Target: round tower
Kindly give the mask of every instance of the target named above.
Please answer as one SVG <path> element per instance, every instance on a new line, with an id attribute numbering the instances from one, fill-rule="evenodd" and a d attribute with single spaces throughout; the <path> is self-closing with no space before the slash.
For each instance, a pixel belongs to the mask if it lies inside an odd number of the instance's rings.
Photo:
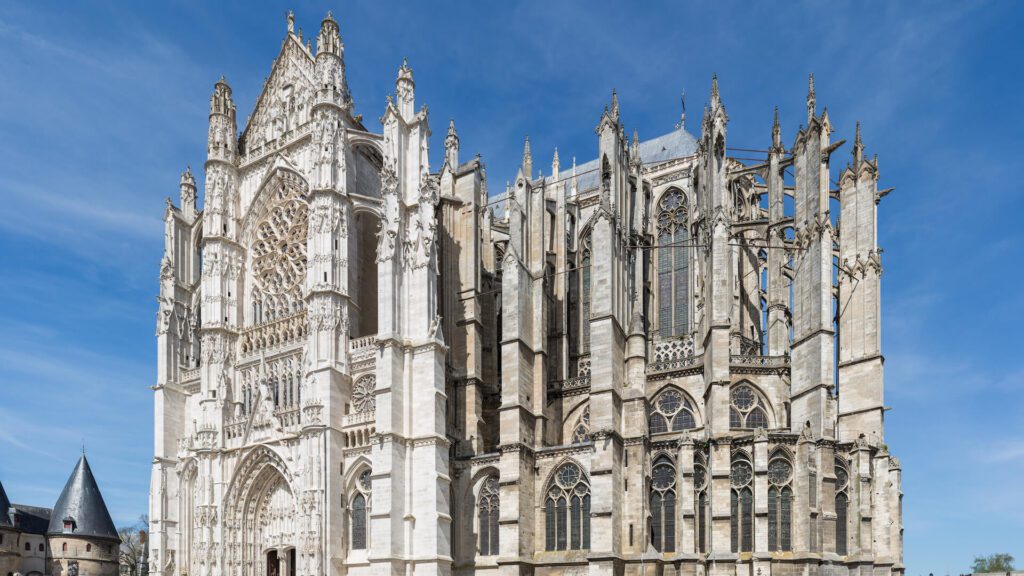
<path id="1" fill-rule="evenodd" d="M 117 576 L 120 539 L 92 473 L 88 461 L 83 454 L 67 482 L 51 514 L 47 534 L 47 538 L 51 556 L 48 571 L 52 576 Z"/>

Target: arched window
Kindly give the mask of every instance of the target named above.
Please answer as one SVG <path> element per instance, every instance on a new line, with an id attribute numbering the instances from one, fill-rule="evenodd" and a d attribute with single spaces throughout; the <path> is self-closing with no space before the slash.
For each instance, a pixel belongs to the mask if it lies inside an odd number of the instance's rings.
<path id="1" fill-rule="evenodd" d="M 45 550 L 45 546 L 43 543 L 39 543 L 38 546 L 38 551 L 40 552 L 44 552 Z"/>
<path id="2" fill-rule="evenodd" d="M 590 428 L 590 409 L 588 405 L 583 411 L 573 429 L 571 443 L 575 444 L 585 442 L 589 440 Z"/>
<path id="3" fill-rule="evenodd" d="M 580 354 L 589 354 L 590 348 L 591 289 L 592 235 L 588 229 L 580 244 L 580 256 L 579 260 L 580 274 L 580 318 L 579 322 L 580 328 Z"/>
<path id="4" fill-rule="evenodd" d="M 707 469 L 703 455 L 698 453 L 695 459 L 694 470 L 694 488 L 696 508 L 696 526 L 695 535 L 697 551 L 701 553 L 707 552 L 709 511 L 709 505 L 707 479 Z"/>
<path id="5" fill-rule="evenodd" d="M 743 552 L 752 551 L 753 531 L 753 497 L 752 486 L 753 470 L 749 460 L 744 456 L 739 454 L 733 457 L 730 473 L 731 495 L 731 551 L 736 552 Z"/>
<path id="6" fill-rule="evenodd" d="M 63 552 L 67 552 L 68 546 L 67 547 L 67 542 L 64 542 L 62 545 L 62 550 Z"/>
<path id="7" fill-rule="evenodd" d="M 683 336 L 687 331 L 689 296 L 687 228 L 687 216 L 685 195 L 677 189 L 671 189 L 663 195 L 659 202 L 656 224 L 658 274 L 658 313 L 659 333 L 662 337 Z"/>
<path id="8" fill-rule="evenodd" d="M 29 542 L 25 542 L 24 546 L 24 550 L 27 551 L 31 551 L 31 545 Z"/>
<path id="9" fill-rule="evenodd" d="M 548 485 L 545 506 L 546 550 L 590 549 L 590 515 L 591 499 L 589 482 L 578 465 L 572 463 L 565 463 L 557 469 Z"/>
<path id="10" fill-rule="evenodd" d="M 371 374 L 360 377 L 353 386 L 351 402 L 354 413 L 372 412 L 375 411 L 375 398 L 376 376 Z"/>
<path id="11" fill-rule="evenodd" d="M 351 546 L 352 550 L 367 550 L 367 527 L 369 500 L 371 493 L 371 472 L 367 470 L 360 475 L 356 484 L 355 494 L 351 501 L 350 520 Z"/>
<path id="12" fill-rule="evenodd" d="M 87 544 L 86 548 L 86 552 L 91 552 L 91 544 Z M 28 543 L 26 543 L 26 548 L 28 545 Z"/>
<path id="13" fill-rule="evenodd" d="M 478 500 L 479 538 L 479 548 L 481 556 L 497 555 L 499 551 L 499 529 L 498 525 L 499 513 L 499 487 L 497 477 L 492 476 L 485 479 L 481 487 Z"/>
<path id="14" fill-rule="evenodd" d="M 675 552 L 675 516 L 676 498 L 675 485 L 676 471 L 670 460 L 665 457 L 661 457 L 656 460 L 651 473 L 651 492 L 650 496 L 651 524 L 651 537 L 654 548 L 661 552 Z"/>
<path id="15" fill-rule="evenodd" d="M 696 427 L 696 421 L 692 404 L 680 391 L 670 388 L 658 395 L 650 407 L 649 428 L 652 434 L 670 431 L 679 431 L 691 429 Z"/>
<path id="16" fill-rule="evenodd" d="M 768 547 L 770 551 L 792 551 L 792 512 L 793 492 L 792 487 L 793 467 L 786 456 L 780 453 L 773 456 L 768 465 Z"/>
<path id="17" fill-rule="evenodd" d="M 836 527 L 835 531 L 836 539 L 835 553 L 842 556 L 848 555 L 848 517 L 849 497 L 848 492 L 849 478 L 849 474 L 845 465 L 839 458 L 835 458 L 836 495 L 835 500 L 836 522 Z"/>
<path id="18" fill-rule="evenodd" d="M 739 384 L 732 389 L 730 397 L 730 429 L 752 429 L 768 427 L 768 418 L 764 400 L 760 396 L 749 384 Z"/>

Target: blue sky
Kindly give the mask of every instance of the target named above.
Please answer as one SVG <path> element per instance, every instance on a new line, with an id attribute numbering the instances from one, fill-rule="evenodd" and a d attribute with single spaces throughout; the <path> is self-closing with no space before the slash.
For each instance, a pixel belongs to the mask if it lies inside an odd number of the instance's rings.
<path id="1" fill-rule="evenodd" d="M 178 176 L 185 165 L 203 166 L 209 93 L 216 78 L 225 73 L 245 119 L 280 46 L 288 7 L 311 38 L 329 8 L 340 22 L 356 109 L 374 126 L 404 55 L 415 70 L 418 100 L 428 104 L 435 129 L 433 156 L 436 165 L 447 120 L 455 117 L 465 158 L 479 151 L 486 161 L 492 192 L 514 176 L 525 134 L 531 135 L 535 165 L 547 172 L 555 145 L 565 166 L 575 154 L 581 162 L 596 155 L 595 125 L 613 87 L 618 89 L 626 128 L 648 138 L 670 131 L 679 117 L 679 92 L 688 92 L 689 130 L 696 131 L 712 73 L 717 72 L 730 118 L 729 146 L 764 149 L 770 141 L 772 107 L 779 105 L 787 144 L 803 119 L 807 72 L 816 74 L 819 109 L 827 105 L 839 138 L 850 138 L 859 118 L 868 152 L 880 156 L 881 186 L 898 188 L 881 204 L 879 242 L 885 250 L 883 279 L 888 443 L 902 461 L 908 575 L 965 573 L 974 554 L 1009 552 L 1024 560 L 1024 371 L 1017 334 L 1022 318 L 1024 273 L 1015 259 L 1024 242 L 1017 217 L 1024 195 L 1017 170 L 1024 156 L 1024 115 L 1021 111 L 1024 3 L 767 3 L 617 4 L 601 2 L 417 3 L 382 6 L 376 2 L 299 3 L 197 2 L 161 3 L 4 2 L 0 25 L 0 302 L 0 477 L 13 501 L 52 506 L 84 442 L 115 521 L 128 522 L 146 511 L 151 451 L 151 392 L 155 376 L 155 305 L 164 197 L 176 197 Z"/>

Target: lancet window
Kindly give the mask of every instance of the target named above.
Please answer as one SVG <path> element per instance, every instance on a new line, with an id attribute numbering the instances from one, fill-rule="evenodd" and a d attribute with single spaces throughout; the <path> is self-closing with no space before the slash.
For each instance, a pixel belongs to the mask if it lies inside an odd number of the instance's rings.
<path id="1" fill-rule="evenodd" d="M 792 482 L 793 474 L 793 466 L 784 453 L 777 453 L 769 460 L 768 471 L 768 547 L 770 551 L 792 551 L 792 516 L 793 494 Z"/>
<path id="2" fill-rule="evenodd" d="M 675 552 L 675 529 L 676 493 L 675 489 L 676 481 L 676 470 L 671 461 L 665 457 L 661 457 L 656 460 L 651 473 L 650 507 L 651 519 L 651 537 L 654 548 L 661 552 Z"/>
<path id="3" fill-rule="evenodd" d="M 765 407 L 765 402 L 753 387 L 748 384 L 740 384 L 733 388 L 730 395 L 730 429 L 752 429 L 768 427 L 768 416 Z"/>
<path id="4" fill-rule="evenodd" d="M 842 460 L 836 457 L 834 473 L 836 478 L 836 494 L 835 499 L 836 527 L 835 531 L 836 539 L 836 554 L 843 556 L 848 553 L 849 489 L 849 472 Z"/>
<path id="5" fill-rule="evenodd" d="M 368 516 L 371 492 L 371 473 L 368 469 L 361 473 L 356 483 L 353 496 L 351 501 L 350 520 L 351 548 L 355 550 L 367 550 Z"/>
<path id="6" fill-rule="evenodd" d="M 654 434 L 663 432 L 688 430 L 696 427 L 696 422 L 693 405 L 680 391 L 670 388 L 658 395 L 650 407 L 649 422 L 650 433 Z"/>
<path id="7" fill-rule="evenodd" d="M 753 533 L 753 492 L 752 488 L 753 474 L 753 469 L 749 460 L 745 455 L 737 454 L 733 459 L 730 470 L 731 498 L 731 510 L 730 514 L 731 528 L 731 551 L 736 552 L 743 552 L 752 551 Z"/>
<path id="8" fill-rule="evenodd" d="M 592 234 L 588 230 L 580 242 L 579 273 L 580 283 L 579 290 L 580 312 L 579 324 L 580 328 L 580 354 L 590 354 L 590 319 L 591 315 L 592 243 Z"/>
<path id="9" fill-rule="evenodd" d="M 579 466 L 573 463 L 565 463 L 558 468 L 548 484 L 545 505 L 545 541 L 547 550 L 570 550 L 590 549 L 590 515 L 591 501 L 590 486 L 588 480 Z"/>
<path id="10" fill-rule="evenodd" d="M 686 200 L 684 194 L 679 189 L 671 189 L 663 195 L 659 202 L 656 219 L 657 257 L 657 294 L 659 335 L 665 338 L 687 334 L 687 327 L 689 307 L 689 279 L 688 275 L 689 257 Z"/>
<path id="11" fill-rule="evenodd" d="M 499 554 L 499 528 L 498 524 L 500 508 L 498 480 L 496 476 L 490 476 L 483 481 L 478 498 L 479 546 L 479 553 L 484 556 L 495 555 Z"/>
<path id="12" fill-rule="evenodd" d="M 708 483 L 707 467 L 703 455 L 698 453 L 695 457 L 694 468 L 694 501 L 696 505 L 696 513 L 695 517 L 696 525 L 695 534 L 696 550 L 701 553 L 707 552 L 709 512 Z"/>

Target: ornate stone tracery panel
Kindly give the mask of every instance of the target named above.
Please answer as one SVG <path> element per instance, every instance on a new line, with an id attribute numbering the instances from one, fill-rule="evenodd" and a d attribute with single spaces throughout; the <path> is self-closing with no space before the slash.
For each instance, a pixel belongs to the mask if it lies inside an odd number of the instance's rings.
<path id="1" fill-rule="evenodd" d="M 284 172 L 281 177 L 272 179 L 268 184 L 265 213 L 253 229 L 250 251 L 252 288 L 252 320 L 257 324 L 296 313 L 303 308 L 302 290 L 307 270 L 307 242 L 309 222 L 309 209 L 305 196 L 305 187 L 297 176 Z"/>

